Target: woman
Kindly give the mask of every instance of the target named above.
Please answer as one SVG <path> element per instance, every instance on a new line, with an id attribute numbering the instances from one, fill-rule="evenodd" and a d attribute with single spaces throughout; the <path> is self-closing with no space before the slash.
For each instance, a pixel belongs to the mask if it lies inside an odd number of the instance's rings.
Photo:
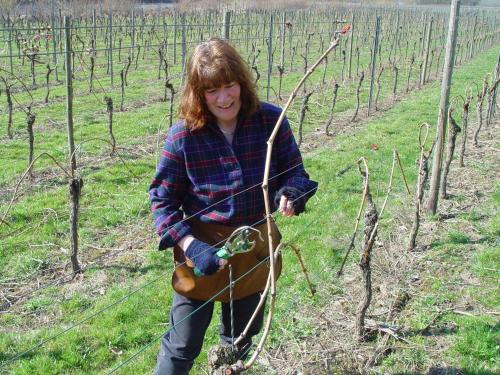
<path id="1" fill-rule="evenodd" d="M 265 266 L 268 253 L 267 233 L 264 202 L 261 186 L 266 155 L 267 141 L 281 112 L 279 108 L 270 104 L 259 102 L 249 69 L 237 51 L 226 41 L 214 38 L 197 46 L 187 63 L 187 78 L 180 104 L 180 121 L 169 130 L 161 157 L 149 191 L 154 220 L 160 239 L 159 250 L 174 246 L 175 269 L 172 281 L 174 291 L 170 319 L 170 330 L 163 336 L 155 374 L 187 374 L 201 350 L 205 332 L 211 320 L 214 300 L 222 301 L 221 328 L 220 333 L 221 343 L 229 345 L 243 331 L 260 298 L 260 292 L 264 289 L 269 269 Z M 301 156 L 286 118 L 281 126 L 273 147 L 268 194 L 274 198 L 274 207 L 287 217 L 299 214 L 304 211 L 306 201 L 315 193 L 317 183 L 310 180 L 304 169 Z M 217 256 L 218 249 L 235 229 L 245 225 L 252 226 L 261 232 L 251 238 L 256 244 L 251 252 L 235 255 L 227 260 Z M 243 356 L 251 344 L 251 337 L 260 331 L 263 319 L 263 308 L 246 337 L 238 346 Z M 231 321 L 228 286 L 229 277 L 229 265 L 231 265 L 231 276 L 235 284 L 233 294 L 233 327 Z M 272 232 L 274 246 L 278 244 L 281 236 L 275 227 Z M 196 268 L 202 276 L 196 276 L 192 267 Z M 277 261 L 279 273 L 281 267 L 281 258 Z"/>

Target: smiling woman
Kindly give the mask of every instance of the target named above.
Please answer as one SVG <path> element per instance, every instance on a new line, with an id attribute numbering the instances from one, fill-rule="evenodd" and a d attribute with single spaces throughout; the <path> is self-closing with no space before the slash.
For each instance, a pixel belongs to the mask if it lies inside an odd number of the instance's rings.
<path id="1" fill-rule="evenodd" d="M 222 302 L 222 314 L 220 336 L 222 345 L 231 345 L 244 329 L 258 304 L 268 276 L 268 268 L 262 255 L 268 249 L 264 199 L 260 187 L 264 174 L 267 141 L 281 113 L 281 109 L 271 104 L 259 102 L 249 69 L 236 50 L 226 41 L 214 38 L 197 46 L 188 61 L 187 78 L 180 105 L 180 121 L 169 130 L 160 161 L 149 191 L 154 220 L 160 239 L 159 250 L 173 246 L 176 266 L 172 280 L 174 293 L 170 316 L 171 330 L 163 337 L 155 374 L 187 374 L 201 350 L 205 333 L 211 319 L 215 300 Z M 268 192 L 275 197 L 273 210 L 279 209 L 284 216 L 297 215 L 304 211 L 306 202 L 315 192 L 318 183 L 310 180 L 303 166 L 301 156 L 286 118 L 281 126 L 274 145 Z M 228 257 L 223 256 L 215 246 L 224 242 L 243 226 L 255 228 L 263 236 L 250 237 L 255 243 L 254 250 Z M 264 309 L 260 310 L 246 337 L 237 345 L 235 359 L 241 358 L 248 353 L 252 340 L 262 327 Z M 281 237 L 275 224 L 272 230 L 273 244 L 277 247 Z M 224 291 L 231 280 L 236 280 L 231 298 L 229 291 Z M 281 257 L 277 261 L 278 276 L 281 268 Z"/>
<path id="2" fill-rule="evenodd" d="M 241 107 L 241 100 L 240 96 L 241 90 L 240 84 L 234 81 L 219 88 L 207 89 L 204 93 L 205 101 L 209 111 L 215 118 L 218 126 L 225 136 L 231 136 L 229 143 L 232 143 L 232 136 L 234 133 L 237 122 L 237 117 Z"/>

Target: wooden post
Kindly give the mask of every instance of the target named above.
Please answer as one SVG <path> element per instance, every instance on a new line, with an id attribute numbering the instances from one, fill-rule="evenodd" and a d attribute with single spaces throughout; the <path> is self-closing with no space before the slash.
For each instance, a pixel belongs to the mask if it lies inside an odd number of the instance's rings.
<path id="1" fill-rule="evenodd" d="M 245 12 L 246 23 L 245 42 L 245 47 L 247 51 L 249 48 L 250 28 L 250 16 L 249 11 L 247 8 Z"/>
<path id="2" fill-rule="evenodd" d="M 272 71 L 273 53 L 272 47 L 273 29 L 273 23 L 274 17 L 272 13 L 270 15 L 269 29 L 268 44 L 268 60 L 267 77 L 266 100 L 269 101 L 270 93 L 270 83 Z"/>
<path id="3" fill-rule="evenodd" d="M 109 15 L 108 14 L 109 30 L 109 36 L 108 41 L 109 39 L 108 59 L 110 70 L 111 87 L 114 87 L 113 72 L 113 41 L 112 43 L 113 38 L 112 34 L 113 30 L 112 21 L 113 23 L 112 14 L 112 2 L 110 2 Z"/>
<path id="4" fill-rule="evenodd" d="M 59 81 L 58 73 L 57 58 L 57 51 L 56 53 L 57 45 L 56 38 L 55 25 L 56 27 L 55 20 L 55 15 L 54 0 L 52 0 L 51 3 L 51 22 L 52 44 L 53 53 L 52 57 L 52 61 L 54 65 L 54 69 L 56 82 Z"/>
<path id="5" fill-rule="evenodd" d="M 174 23 L 173 42 L 173 64 L 176 65 L 177 61 L 176 55 L 178 54 L 176 52 L 177 48 L 177 21 L 178 23 L 177 16 L 177 12 L 174 12 Z"/>
<path id="6" fill-rule="evenodd" d="M 354 25 L 355 17 L 354 12 L 353 10 L 351 21 L 350 41 L 350 45 L 349 50 L 350 48 L 349 57 L 349 68 L 348 73 L 349 79 L 352 78 L 351 72 L 352 66 L 352 55 L 353 49 L 354 29 Z"/>
<path id="7" fill-rule="evenodd" d="M 224 28 L 224 39 L 229 41 L 230 37 L 230 27 L 231 11 L 227 10 L 229 11 L 225 11 L 224 16 L 223 22 Z"/>
<path id="8" fill-rule="evenodd" d="M 496 110 L 497 85 L 496 84 L 493 88 L 493 92 L 491 94 L 491 105 L 489 106 L 489 110 L 487 113 L 487 124 L 490 124 L 492 120 Z M 500 75 L 500 54 L 499 54 L 494 74 L 494 78 L 492 83 L 494 84 L 495 81 L 499 79 Z"/>
<path id="9" fill-rule="evenodd" d="M 97 47 L 96 44 L 97 35 L 96 18 L 96 10 L 97 9 L 93 8 L 92 17 L 92 31 L 93 29 L 92 41 L 93 55 L 95 58 L 96 53 L 95 51 Z"/>
<path id="10" fill-rule="evenodd" d="M 76 160 L 73 130 L 73 97 L 72 74 L 72 63 L 71 54 L 72 50 L 71 43 L 71 21 L 69 16 L 64 16 L 65 45 L 66 80 L 67 102 L 66 100 L 67 116 L 68 140 L 70 163 L 71 175 L 74 176 L 74 172 L 76 169 Z"/>
<path id="11" fill-rule="evenodd" d="M 378 49 L 379 40 L 380 26 L 381 16 L 376 16 L 375 34 L 373 44 L 372 54 L 371 61 L 371 66 L 370 89 L 369 94 L 368 111 L 368 115 L 370 115 L 372 105 L 373 91 L 373 87 L 375 78 L 376 58 L 377 53 Z"/>
<path id="12" fill-rule="evenodd" d="M 444 137 L 446 133 L 446 128 L 449 99 L 451 82 L 453 70 L 453 65 L 455 54 L 455 49 L 457 32 L 460 6 L 460 0 L 452 0 L 446 49 L 444 65 L 444 71 L 441 89 L 440 103 L 436 131 L 436 148 L 433 159 L 429 193 L 429 198 L 427 202 L 427 212 L 436 214 L 439 196 L 439 190 L 442 168 L 442 159 L 444 147 Z"/>
<path id="13" fill-rule="evenodd" d="M 284 70 L 285 50 L 285 43 L 286 23 L 286 13 L 284 10 L 282 14 L 281 31 L 281 38 L 280 43 L 281 41 L 280 61 L 280 68 Z"/>
<path id="14" fill-rule="evenodd" d="M 427 73 L 427 69 L 429 57 L 430 47 L 431 41 L 431 37 L 433 22 L 433 18 L 431 18 L 427 29 L 426 42 L 425 55 L 422 70 L 421 69 L 420 83 L 421 85 L 425 84 Z"/>
<path id="15" fill-rule="evenodd" d="M 132 38 L 131 43 L 132 45 L 131 52 L 132 60 L 135 52 L 135 9 L 133 6 L 132 11 L 132 34 L 131 32 Z"/>
<path id="16" fill-rule="evenodd" d="M 469 59 L 472 59 L 474 55 L 475 46 L 474 39 L 476 34 L 476 30 L 478 19 L 478 15 L 476 14 L 472 33 L 470 37 L 471 37 L 471 46 L 470 50 Z M 493 30 L 495 30 L 494 28 Z M 495 18 L 496 20 L 496 17 Z"/>
<path id="17" fill-rule="evenodd" d="M 391 47 L 390 56 L 392 56 L 392 52 L 394 52 L 393 61 L 392 59 L 393 63 L 394 61 L 393 66 L 396 60 L 396 56 L 399 43 L 398 37 L 399 35 L 400 15 L 399 11 L 398 9 L 396 16 L 396 22 L 395 33 L 392 45 Z"/>
<path id="18" fill-rule="evenodd" d="M 182 28 L 182 85 L 184 85 L 186 76 L 186 56 L 187 52 L 186 47 L 186 14 L 182 12 L 181 16 Z"/>
<path id="19" fill-rule="evenodd" d="M 9 55 L 10 69 L 10 73 L 13 74 L 13 69 L 12 50 L 12 25 L 11 21 L 10 14 L 7 15 L 8 23 L 8 33 L 9 31 L 8 40 Z"/>

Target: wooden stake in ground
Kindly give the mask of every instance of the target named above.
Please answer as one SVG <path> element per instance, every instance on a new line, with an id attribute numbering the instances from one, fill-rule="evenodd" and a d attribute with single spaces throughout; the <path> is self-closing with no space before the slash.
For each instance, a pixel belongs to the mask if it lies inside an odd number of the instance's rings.
<path id="1" fill-rule="evenodd" d="M 78 229 L 79 207 L 79 200 L 81 193 L 81 189 L 83 185 L 81 178 L 75 178 L 76 164 L 76 157 L 74 141 L 73 120 L 73 88 L 72 81 L 73 77 L 72 73 L 71 42 L 71 23 L 69 17 L 65 15 L 64 19 L 65 41 L 66 86 L 67 90 L 67 119 L 68 139 L 71 179 L 69 183 L 70 201 L 71 208 L 70 211 L 70 245 L 72 269 L 74 275 L 82 271 L 77 258 L 78 254 Z"/>
<path id="2" fill-rule="evenodd" d="M 495 80 L 497 81 L 493 81 L 488 90 L 488 95 L 486 117 L 486 127 L 490 127 L 489 126 L 492 120 L 492 117 L 493 109 L 496 103 L 495 102 L 495 94 L 497 87 L 500 82 L 500 79 Z"/>
<path id="3" fill-rule="evenodd" d="M 447 151 L 447 155 L 442 174 L 441 178 L 440 187 L 440 197 L 444 199 L 448 198 L 446 190 L 447 184 L 447 178 L 449 171 L 455 148 L 457 134 L 460 132 L 460 128 L 455 121 L 452 116 L 453 107 L 450 107 L 448 111 L 448 132 Z"/>
<path id="4" fill-rule="evenodd" d="M 76 161 L 73 126 L 73 86 L 72 81 L 73 77 L 72 73 L 71 42 L 71 23 L 69 17 L 65 15 L 64 19 L 65 41 L 65 52 L 66 74 L 66 90 L 67 98 L 66 99 L 67 117 L 68 143 L 71 175 L 74 176 L 74 172 L 76 169 Z"/>
<path id="5" fill-rule="evenodd" d="M 492 88 L 493 90 L 491 93 L 490 98 L 491 100 L 487 114 L 487 122 L 488 126 L 490 124 L 495 113 L 496 107 L 497 87 L 499 82 L 500 76 L 500 54 L 499 54 L 497 62 L 494 73 L 493 74 L 493 81 L 495 81 L 495 86 L 494 84 Z"/>
<path id="6" fill-rule="evenodd" d="M 427 212 L 435 214 L 437 210 L 442 167 L 442 158 L 444 147 L 444 138 L 446 127 L 447 115 L 452 75 L 455 57 L 455 49 L 459 15 L 460 4 L 460 0 L 452 0 L 446 49 L 443 78 L 441 87 L 441 91 L 438 120 L 436 130 L 436 149 L 433 160 L 428 202 L 427 203 Z"/>
<path id="7" fill-rule="evenodd" d="M 375 83 L 376 87 L 375 102 L 375 110 L 378 111 L 378 103 L 381 85 L 380 84 L 380 79 L 382 74 L 384 70 L 384 66 L 380 66 Z"/>

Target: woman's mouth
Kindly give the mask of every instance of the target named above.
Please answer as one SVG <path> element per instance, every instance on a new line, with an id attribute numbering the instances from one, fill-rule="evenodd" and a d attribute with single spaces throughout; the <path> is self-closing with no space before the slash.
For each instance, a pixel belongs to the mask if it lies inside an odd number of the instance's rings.
<path id="1" fill-rule="evenodd" d="M 223 110 L 226 110 L 230 108 L 234 103 L 234 102 L 227 105 L 223 106 L 219 106 L 217 107 Z"/>

